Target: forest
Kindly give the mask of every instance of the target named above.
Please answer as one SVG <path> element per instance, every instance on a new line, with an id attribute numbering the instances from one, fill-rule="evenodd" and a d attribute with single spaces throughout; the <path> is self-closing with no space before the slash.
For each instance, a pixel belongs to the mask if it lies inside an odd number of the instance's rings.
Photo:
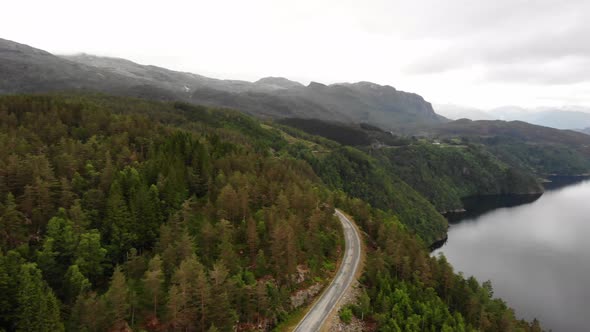
<path id="1" fill-rule="evenodd" d="M 521 322 L 503 301 L 493 298 L 492 286 L 455 273 L 443 257 L 431 258 L 427 247 L 446 231 L 446 221 L 426 198 L 363 151 L 311 136 L 264 123 L 235 111 L 176 103 L 97 95 L 27 95 L 0 97 L 0 331 L 232 331 L 269 330 L 288 318 L 296 308 L 291 297 L 296 291 L 330 281 L 343 246 L 340 224 L 333 215 L 334 206 L 350 213 L 365 233 L 368 246 L 367 268 L 362 278 L 363 296 L 349 309 L 379 331 L 540 331 L 539 322 Z"/>

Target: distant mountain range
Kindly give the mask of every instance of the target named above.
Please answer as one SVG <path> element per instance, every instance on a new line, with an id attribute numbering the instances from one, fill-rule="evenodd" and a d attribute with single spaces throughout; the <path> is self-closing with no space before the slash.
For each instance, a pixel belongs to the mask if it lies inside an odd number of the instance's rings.
<path id="1" fill-rule="evenodd" d="M 561 129 L 581 130 L 590 127 L 590 108 L 576 107 L 553 108 L 545 107 L 541 108 L 527 109 L 515 106 L 506 106 L 484 111 L 479 109 L 453 105 L 436 105 L 435 108 L 437 113 L 454 120 L 464 118 L 472 120 L 493 120 L 522 121 L 537 125 Z"/>
<path id="2" fill-rule="evenodd" d="M 85 54 L 69 56 L 57 56 L 45 51 L 11 41 L 0 39 L 0 94 L 76 91 L 100 92 L 162 100 L 179 100 L 202 105 L 237 109 L 259 117 L 274 118 L 311 118 L 350 123 L 368 123 L 387 130 L 402 127 L 440 124 L 446 120 L 435 113 L 431 104 L 416 94 L 399 91 L 392 87 L 366 82 L 333 84 L 329 85 L 313 82 L 306 86 L 281 77 L 267 77 L 254 82 L 215 79 L 195 74 L 170 70 L 155 66 L 141 65 L 125 59 L 101 57 Z"/>

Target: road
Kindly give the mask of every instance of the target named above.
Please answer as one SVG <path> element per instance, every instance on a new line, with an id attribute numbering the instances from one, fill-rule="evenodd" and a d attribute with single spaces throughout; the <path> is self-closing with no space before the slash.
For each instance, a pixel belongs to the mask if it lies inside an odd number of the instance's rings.
<path id="1" fill-rule="evenodd" d="M 355 279 L 360 264 L 361 256 L 361 243 L 359 235 L 356 229 L 348 218 L 337 209 L 334 214 L 340 219 L 343 227 L 345 240 L 345 249 L 344 258 L 340 267 L 334 279 L 318 300 L 293 331 L 296 332 L 303 332 L 320 331 L 328 317 Z"/>

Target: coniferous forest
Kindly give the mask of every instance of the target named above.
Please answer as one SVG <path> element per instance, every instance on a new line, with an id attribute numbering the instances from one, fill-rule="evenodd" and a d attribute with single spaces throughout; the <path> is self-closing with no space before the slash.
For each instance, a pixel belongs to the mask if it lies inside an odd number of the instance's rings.
<path id="1" fill-rule="evenodd" d="M 235 111 L 101 95 L 28 95 L 0 97 L 0 331 L 230 331 L 270 330 L 290 317 L 295 309 L 293 294 L 316 284 L 327 285 L 335 271 L 344 244 L 340 224 L 333 214 L 336 207 L 352 215 L 364 234 L 367 252 L 360 299 L 347 309 L 377 331 L 541 331 L 538 321 L 520 321 L 506 303 L 493 297 L 492 284 L 455 273 L 444 257 L 429 257 L 428 246 L 443 235 L 448 225 L 431 202 L 417 191 L 367 153 L 326 139 L 298 134 L 279 125 L 265 123 Z"/>

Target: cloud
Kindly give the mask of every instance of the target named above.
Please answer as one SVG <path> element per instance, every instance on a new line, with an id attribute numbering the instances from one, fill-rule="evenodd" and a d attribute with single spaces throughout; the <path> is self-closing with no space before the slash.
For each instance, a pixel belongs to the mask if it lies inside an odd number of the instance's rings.
<path id="1" fill-rule="evenodd" d="M 73 0 L 25 0 L 5 2 L 3 10 L 8 13 L 0 22 L 3 37 L 60 54 L 82 52 L 126 58 L 144 64 L 149 64 L 221 78 L 255 80 L 264 76 L 283 76 L 305 82 L 371 81 L 422 94 L 428 101 L 470 104 L 484 107 L 507 103 L 533 105 L 548 102 L 540 99 L 551 93 L 553 104 L 576 99 L 590 106 L 590 94 L 581 92 L 590 89 L 589 57 L 590 45 L 586 40 L 590 33 L 590 0 L 498 0 L 488 1 L 466 0 L 310 0 L 288 1 L 260 0 L 170 0 L 164 3 L 156 0 L 108 0 L 89 2 Z M 574 90 L 572 85 L 586 85 Z"/>
<path id="2" fill-rule="evenodd" d="M 590 70 L 585 69 L 590 62 L 590 45 L 587 41 L 587 37 L 590 33 L 590 22 L 585 18 L 590 10 L 590 2 L 577 0 L 564 2 L 552 1 L 513 1 L 499 0 L 487 5 L 479 3 L 475 9 L 459 9 L 458 4 L 469 6 L 463 1 L 452 1 L 456 6 L 447 7 L 435 15 L 429 29 L 437 36 L 446 41 L 442 46 L 408 64 L 403 70 L 409 74 L 435 74 L 477 66 L 485 68 L 484 79 L 529 82 L 543 84 L 565 84 L 590 81 Z M 422 38 L 424 31 L 419 32 L 413 35 L 417 38 Z M 433 24 L 440 24 L 440 30 L 432 29 Z"/>
<path id="3" fill-rule="evenodd" d="M 524 64 L 520 63 L 516 64 L 500 65 L 494 66 L 489 69 L 486 78 L 492 81 L 511 82 L 522 82 L 534 84 L 543 84 L 554 85 L 575 84 L 590 81 L 590 57 L 585 57 L 569 56 L 567 57 L 549 61 L 544 61 L 528 64 Z"/>

